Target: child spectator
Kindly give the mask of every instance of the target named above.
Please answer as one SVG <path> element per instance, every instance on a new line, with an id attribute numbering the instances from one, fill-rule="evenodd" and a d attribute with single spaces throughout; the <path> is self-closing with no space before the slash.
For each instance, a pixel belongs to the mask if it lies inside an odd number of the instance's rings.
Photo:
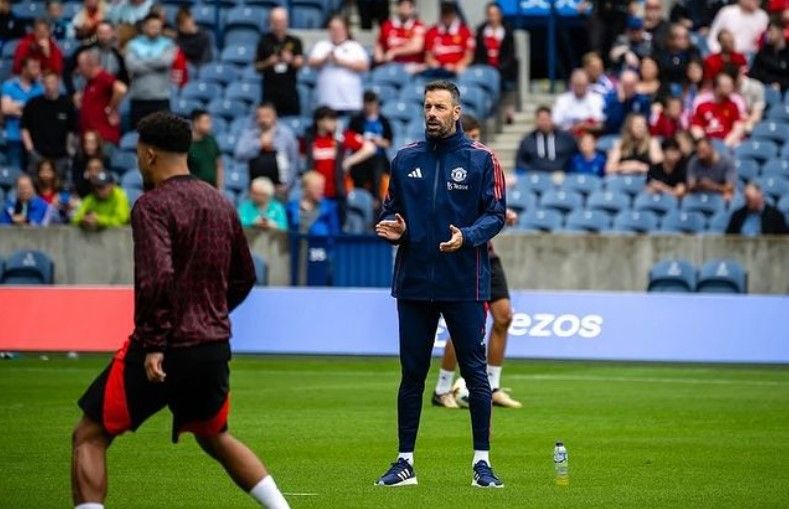
<path id="1" fill-rule="evenodd" d="M 352 117 L 348 128 L 354 132 L 362 134 L 365 140 L 372 142 L 375 146 L 376 151 L 373 156 L 351 167 L 350 174 L 354 187 L 368 190 L 376 197 L 380 192 L 383 175 L 389 173 L 389 159 L 386 151 L 392 146 L 393 134 L 389 120 L 380 113 L 380 102 L 378 96 L 373 92 L 369 91 L 364 93 L 363 104 L 363 110 L 359 115 Z"/>
<path id="2" fill-rule="evenodd" d="M 96 231 L 102 229 L 122 226 L 128 223 L 130 217 L 128 197 L 124 191 L 114 183 L 114 179 L 111 173 L 103 171 L 91 177 L 90 181 L 93 187 L 92 191 L 83 201 L 72 219 L 72 223 L 90 231 Z"/>
<path id="3" fill-rule="evenodd" d="M 568 171 L 572 173 L 591 175 L 602 177 L 605 173 L 606 157 L 596 149 L 596 141 L 594 136 L 590 133 L 585 133 L 580 136 L 578 143 L 579 153 L 575 154 L 570 161 Z"/>

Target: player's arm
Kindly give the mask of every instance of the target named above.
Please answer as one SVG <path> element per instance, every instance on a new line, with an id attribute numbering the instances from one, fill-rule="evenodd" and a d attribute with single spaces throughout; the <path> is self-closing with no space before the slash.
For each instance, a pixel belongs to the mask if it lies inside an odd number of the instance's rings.
<path id="1" fill-rule="evenodd" d="M 399 171 L 396 170 L 399 165 L 399 154 L 392 162 L 387 194 L 382 206 L 381 212 L 379 216 L 379 222 L 376 226 L 376 233 L 381 237 L 394 244 L 402 244 L 408 241 L 408 232 L 404 217 L 405 213 L 402 204 L 402 200 L 400 192 Z"/>
<path id="2" fill-rule="evenodd" d="M 255 271 L 250 249 L 239 220 L 234 217 L 233 224 L 233 234 L 234 234 L 227 292 L 228 311 L 231 311 L 241 304 L 250 292 L 255 283 Z"/>
<path id="3" fill-rule="evenodd" d="M 135 333 L 147 353 L 164 352 L 172 330 L 173 306 L 173 283 L 174 271 L 172 261 L 172 245 L 167 215 L 161 211 L 153 210 L 150 204 L 143 202 L 133 209 L 132 219 L 136 281 L 136 301 L 141 308 L 136 311 Z"/>
<path id="4" fill-rule="evenodd" d="M 471 226 L 460 228 L 463 240 L 463 246 L 477 247 L 485 244 L 501 231 L 505 223 L 506 210 L 505 183 L 504 175 L 498 160 L 492 152 L 486 159 L 486 163 L 483 175 L 483 189 L 482 193 L 483 209 L 482 214 Z"/>

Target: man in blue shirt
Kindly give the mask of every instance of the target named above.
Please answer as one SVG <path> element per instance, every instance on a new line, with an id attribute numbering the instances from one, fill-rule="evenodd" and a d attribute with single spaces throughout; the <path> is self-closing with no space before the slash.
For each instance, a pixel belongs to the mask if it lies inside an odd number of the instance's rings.
<path id="1" fill-rule="evenodd" d="M 487 488 L 504 487 L 489 465 L 489 442 L 491 407 L 491 390 L 486 371 L 485 342 L 485 302 L 490 299 L 491 288 L 488 243 L 504 226 L 506 209 L 504 175 L 496 158 L 487 147 L 466 137 L 460 125 L 461 110 L 459 90 L 452 82 L 438 81 L 426 85 L 424 105 L 426 140 L 402 148 L 393 161 L 388 193 L 376 231 L 379 236 L 399 246 L 393 275 L 392 294 L 397 300 L 400 341 L 401 380 L 398 397 L 399 455 L 392 467 L 375 483 L 380 486 L 398 486 L 418 483 L 413 467 L 415 442 L 420 418 L 425 381 L 429 368 L 439 316 L 443 315 L 455 346 L 461 373 L 468 386 L 474 448 L 472 485 Z"/>
<path id="2" fill-rule="evenodd" d="M 604 98 L 605 134 L 619 134 L 625 119 L 629 114 L 633 113 L 642 115 L 648 118 L 651 106 L 649 97 L 641 94 L 637 93 L 636 87 L 639 79 L 638 75 L 632 70 L 625 70 L 621 75 L 620 81 L 615 90 L 611 92 Z"/>
<path id="3" fill-rule="evenodd" d="M 4 125 L 7 148 L 7 161 L 9 166 L 19 169 L 26 168 L 25 153 L 21 133 L 21 119 L 25 104 L 31 99 L 43 94 L 44 90 L 39 81 L 41 74 L 41 67 L 39 61 L 35 59 L 29 58 L 22 61 L 22 69 L 20 75 L 9 79 L 3 83 L 0 95 L 0 104 L 4 118 Z"/>

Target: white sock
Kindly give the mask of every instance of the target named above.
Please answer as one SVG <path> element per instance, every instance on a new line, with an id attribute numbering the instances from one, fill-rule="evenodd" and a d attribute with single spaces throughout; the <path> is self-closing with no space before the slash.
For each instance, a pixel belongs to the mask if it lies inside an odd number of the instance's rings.
<path id="1" fill-rule="evenodd" d="M 406 460 L 412 467 L 414 463 L 414 453 L 412 452 L 400 452 L 398 455 L 398 459 L 402 458 Z"/>
<path id="2" fill-rule="evenodd" d="M 290 507 L 282 494 L 277 487 L 272 475 L 268 475 L 250 490 L 249 495 L 263 506 L 269 509 L 289 509 Z"/>
<path id="3" fill-rule="evenodd" d="M 104 509 L 104 505 L 100 503 L 90 502 L 86 503 L 83 503 L 75 506 L 75 509 Z"/>
<path id="4" fill-rule="evenodd" d="M 487 365 L 487 373 L 490 385 L 492 390 L 500 389 L 500 380 L 501 376 L 502 366 L 497 366 Z"/>
<path id="5" fill-rule="evenodd" d="M 485 461 L 490 467 L 491 465 L 489 458 L 489 451 L 483 451 L 475 450 L 472 462 L 472 467 L 480 461 Z"/>
<path id="6" fill-rule="evenodd" d="M 441 368 L 439 374 L 435 392 L 438 394 L 445 394 L 451 391 L 454 375 L 454 371 L 448 371 Z"/>

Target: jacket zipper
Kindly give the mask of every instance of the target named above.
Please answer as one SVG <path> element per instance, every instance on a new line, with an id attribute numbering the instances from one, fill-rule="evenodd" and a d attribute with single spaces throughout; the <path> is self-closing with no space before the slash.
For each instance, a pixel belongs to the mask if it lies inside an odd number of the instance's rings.
<path id="1" fill-rule="evenodd" d="M 432 200 L 431 223 L 430 227 L 431 235 L 431 249 L 436 249 L 435 243 L 434 233 L 436 214 L 436 202 L 439 177 L 441 162 L 436 145 L 433 149 L 436 154 L 436 163 L 434 180 Z M 435 284 L 434 283 L 436 259 L 437 255 L 434 250 L 433 259 L 431 264 L 430 287 L 431 302 L 433 301 Z"/>

